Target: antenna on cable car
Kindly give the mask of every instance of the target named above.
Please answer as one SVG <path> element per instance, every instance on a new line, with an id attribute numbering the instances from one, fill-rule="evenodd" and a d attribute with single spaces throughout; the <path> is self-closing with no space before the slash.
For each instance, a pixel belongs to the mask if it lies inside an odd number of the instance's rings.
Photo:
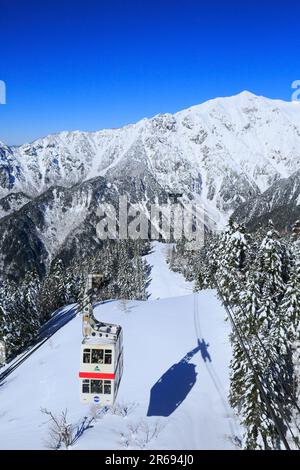
<path id="1" fill-rule="evenodd" d="M 87 278 L 83 299 L 79 308 L 82 313 L 82 325 L 83 339 L 81 349 L 80 372 L 79 371 L 80 385 L 80 398 L 83 403 L 95 403 L 104 406 L 113 404 L 117 394 L 123 370 L 123 352 L 122 329 L 120 325 L 105 323 L 96 319 L 94 315 L 92 300 L 95 295 L 105 284 L 105 278 L 103 274 L 89 274 Z"/>

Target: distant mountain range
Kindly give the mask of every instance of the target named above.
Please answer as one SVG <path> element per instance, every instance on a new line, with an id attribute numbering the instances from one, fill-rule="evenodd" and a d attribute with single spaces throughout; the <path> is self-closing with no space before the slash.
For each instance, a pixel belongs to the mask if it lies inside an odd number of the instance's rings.
<path id="1" fill-rule="evenodd" d="M 284 226 L 289 223 L 289 219 L 297 216 L 299 207 L 300 133 L 300 104 L 258 97 L 246 91 L 232 97 L 215 99 L 172 115 L 168 114 L 159 115 L 119 129 L 104 130 L 92 133 L 74 131 L 51 135 L 18 147 L 10 147 L 0 143 L 0 273 L 18 276 L 33 265 L 42 273 L 56 256 L 71 257 L 80 250 L 90 250 L 95 243 L 96 208 L 100 201 L 116 202 L 119 194 L 127 194 L 130 200 L 144 204 L 157 198 L 166 199 L 169 192 L 178 191 L 183 193 L 183 203 L 191 200 L 203 202 L 206 212 L 208 225 L 212 228 L 223 228 L 232 212 L 242 221 L 264 218 L 272 214 L 278 216 Z M 289 208 L 281 218 L 284 206 Z"/>

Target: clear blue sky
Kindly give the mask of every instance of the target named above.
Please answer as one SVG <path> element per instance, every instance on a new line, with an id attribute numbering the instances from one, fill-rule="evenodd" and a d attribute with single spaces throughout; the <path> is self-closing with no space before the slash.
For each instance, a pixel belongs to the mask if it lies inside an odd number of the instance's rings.
<path id="1" fill-rule="evenodd" d="M 231 95 L 247 89 L 257 94 L 289 100 L 291 95 L 291 82 L 300 78 L 300 2 L 285 0 L 235 1 L 163 0 L 0 0 L 0 27 L 1 41 L 0 80 L 5 80 L 7 87 L 7 105 L 0 105 L 0 140 L 10 144 L 19 144 L 47 134 L 63 130 L 95 130 L 106 127 L 118 127 L 161 112 L 174 112 L 217 96 Z"/>

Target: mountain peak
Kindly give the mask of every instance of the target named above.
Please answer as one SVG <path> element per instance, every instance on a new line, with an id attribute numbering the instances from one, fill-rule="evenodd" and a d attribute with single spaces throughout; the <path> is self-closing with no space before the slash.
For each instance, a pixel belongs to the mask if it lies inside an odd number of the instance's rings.
<path id="1" fill-rule="evenodd" d="M 257 98 L 259 97 L 255 94 L 247 90 L 243 90 L 243 91 L 237 94 L 236 96 L 239 96 L 249 98 Z"/>

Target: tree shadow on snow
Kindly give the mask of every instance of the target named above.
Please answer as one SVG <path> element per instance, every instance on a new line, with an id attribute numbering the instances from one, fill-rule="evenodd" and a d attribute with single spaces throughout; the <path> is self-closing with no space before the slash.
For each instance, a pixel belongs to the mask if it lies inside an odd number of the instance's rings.
<path id="1" fill-rule="evenodd" d="M 63 307 L 57 310 L 53 315 L 41 328 L 39 332 L 38 341 L 42 340 L 49 337 L 59 329 L 65 325 L 72 319 L 76 316 L 77 307 L 78 306 L 74 305 L 69 308 Z"/>
<path id="2" fill-rule="evenodd" d="M 150 394 L 150 399 L 147 416 L 170 416 L 181 404 L 184 401 L 196 382 L 197 374 L 195 370 L 196 366 L 195 364 L 191 364 L 190 361 L 197 352 L 200 352 L 203 360 L 211 362 L 211 358 L 207 349 L 209 345 L 202 339 L 201 343 L 198 339 L 198 346 L 186 354 L 184 358 L 169 368 L 155 384 L 152 388 Z"/>
<path id="3" fill-rule="evenodd" d="M 151 274 L 153 267 L 153 265 L 150 265 L 148 262 L 147 268 L 145 273 L 146 277 L 145 289 L 147 293 L 147 290 L 151 284 L 152 280 Z M 146 298 L 149 299 L 151 296 L 150 292 L 149 294 L 148 292 Z"/>
<path id="4" fill-rule="evenodd" d="M 84 417 L 82 421 L 77 426 L 75 434 L 72 440 L 71 445 L 74 445 L 83 434 L 86 430 L 91 429 L 94 427 L 90 424 L 95 420 L 93 417 L 89 418 L 88 417 Z"/>

